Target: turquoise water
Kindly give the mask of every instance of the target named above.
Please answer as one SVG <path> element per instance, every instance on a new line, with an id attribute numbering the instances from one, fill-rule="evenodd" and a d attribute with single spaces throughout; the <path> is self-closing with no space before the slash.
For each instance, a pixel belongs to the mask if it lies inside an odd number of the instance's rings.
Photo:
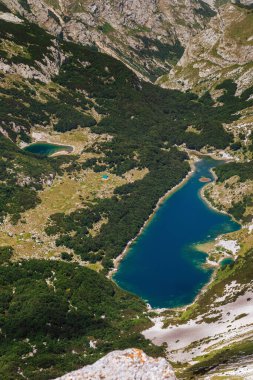
<path id="1" fill-rule="evenodd" d="M 222 260 L 220 264 L 223 268 L 224 267 L 233 263 L 234 263 L 234 260 L 231 258 L 226 258 Z"/>
<path id="2" fill-rule="evenodd" d="M 55 144 L 47 143 L 33 143 L 35 144 L 28 145 L 28 146 L 24 148 L 24 150 L 31 153 L 49 156 L 55 153 L 63 150 L 72 151 L 72 147 L 68 146 L 64 146 Z"/>
<path id="3" fill-rule="evenodd" d="M 114 279 L 119 286 L 138 295 L 155 308 L 172 307 L 179 307 L 191 303 L 200 290 L 209 280 L 213 269 L 203 268 L 203 264 L 206 259 L 206 255 L 194 249 L 194 245 L 212 240 L 220 234 L 237 230 L 241 227 L 225 214 L 219 213 L 209 208 L 199 195 L 199 191 L 205 184 L 198 181 L 201 176 L 213 178 L 209 168 L 217 166 L 221 162 L 206 158 L 197 163 L 195 172 L 188 182 L 176 192 L 165 200 L 151 221 L 140 236 L 133 244 L 114 275 Z"/>

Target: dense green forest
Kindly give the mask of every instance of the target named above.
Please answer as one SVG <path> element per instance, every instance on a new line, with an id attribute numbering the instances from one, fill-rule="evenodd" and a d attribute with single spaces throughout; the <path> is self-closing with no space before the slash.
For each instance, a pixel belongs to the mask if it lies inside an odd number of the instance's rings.
<path id="1" fill-rule="evenodd" d="M 218 166 L 215 170 L 219 182 L 223 182 L 233 176 L 238 176 L 240 180 L 240 182 L 244 182 L 247 180 L 253 180 L 253 161 L 248 161 L 250 162 L 235 163 L 233 162 Z"/>
<path id="2" fill-rule="evenodd" d="M 51 379 L 74 369 L 93 362 L 109 351 L 131 347 L 140 347 L 152 355 L 162 355 L 162 349 L 151 344 L 140 333 L 144 328 L 150 325 L 150 321 L 143 313 L 146 309 L 144 302 L 137 297 L 119 289 L 115 284 L 96 272 L 80 266 L 66 263 L 33 260 L 13 264 L 8 261 L 12 250 L 0 248 L 0 288 L 0 327 L 1 331 L 0 352 L 0 376 L 2 380 L 16 380 L 23 377 L 40 380 Z M 95 347 L 89 342 L 93 341 Z"/>
<path id="3" fill-rule="evenodd" d="M 52 179 L 58 172 L 58 174 L 62 173 L 61 165 L 69 161 L 69 159 L 64 157 L 59 157 L 56 159 L 52 159 L 45 157 L 38 158 L 33 155 L 20 150 L 13 142 L 5 137 L 0 133 L 0 210 L 0 223 L 6 215 L 11 215 L 13 224 L 20 218 L 20 214 L 26 210 L 35 206 L 40 201 L 37 195 L 37 191 L 43 189 L 43 181 L 49 178 L 49 174 Z"/>
<path id="4" fill-rule="evenodd" d="M 242 182 L 242 183 L 248 180 L 253 180 L 253 161 L 243 162 L 235 163 L 233 162 L 218 166 L 215 170 L 217 177 L 218 182 L 223 182 L 234 176 L 238 176 L 238 181 Z M 252 222 L 253 215 L 249 214 L 245 215 L 245 210 L 246 212 L 247 207 L 253 207 L 253 200 L 251 195 L 245 195 L 241 201 L 234 203 L 232 207 L 229 209 L 229 213 L 234 216 L 235 219 L 244 223 Z"/>

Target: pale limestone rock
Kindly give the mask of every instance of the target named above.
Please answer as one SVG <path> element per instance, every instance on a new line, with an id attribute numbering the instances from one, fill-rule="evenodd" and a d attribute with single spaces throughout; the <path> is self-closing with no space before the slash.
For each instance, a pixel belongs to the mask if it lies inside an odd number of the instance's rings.
<path id="1" fill-rule="evenodd" d="M 246 6 L 252 6 L 253 4 L 253 0 L 232 0 L 232 3 L 236 4 L 240 4 Z"/>
<path id="2" fill-rule="evenodd" d="M 5 20 L 5 21 L 14 23 L 19 24 L 23 22 L 24 21 L 11 13 L 5 12 L 0 12 L 0 19 Z"/>
<path id="3" fill-rule="evenodd" d="M 232 4 L 228 4 L 225 6 L 221 7 L 217 16 L 212 18 L 205 30 L 201 31 L 191 38 L 182 58 L 167 76 L 161 77 L 158 81 L 163 87 L 182 90 L 193 89 L 198 92 L 202 92 L 215 87 L 213 86 L 227 79 L 232 79 L 237 83 L 238 87 L 237 95 L 247 88 L 253 85 L 253 79 L 252 75 L 253 69 L 252 65 L 253 57 L 252 39 L 253 37 L 253 15 L 243 8 Z"/>
<path id="4" fill-rule="evenodd" d="M 136 349 L 127 349 L 123 351 L 113 351 L 92 365 L 86 366 L 79 370 L 72 372 L 61 377 L 56 380 L 118 380 L 176 380 L 174 372 L 170 364 L 163 358 L 152 358 L 146 355 L 143 351 Z"/>
<path id="5" fill-rule="evenodd" d="M 95 45 L 102 51 L 121 60 L 138 74 L 147 79 L 152 75 L 158 76 L 158 72 L 168 72 L 172 66 L 171 57 L 164 58 L 164 53 L 159 53 L 159 46 L 168 45 L 167 49 L 179 41 L 182 46 L 186 47 L 191 36 L 203 28 L 210 18 L 208 14 L 212 9 L 201 0 L 187 0 L 130 0 L 126 1 L 120 0 L 88 0 L 84 2 L 64 0 L 56 0 L 52 2 L 40 0 L 27 0 L 28 7 L 21 7 L 19 0 L 2 0 L 11 10 L 20 14 L 29 20 L 38 24 L 54 35 L 62 35 L 66 38 L 85 45 Z M 212 0 L 207 0 L 206 3 L 213 4 Z M 145 41 L 144 36 L 149 42 Z"/>
<path id="6" fill-rule="evenodd" d="M 26 64 L 20 63 L 19 64 L 6 62 L 2 57 L 0 60 L 0 71 L 7 74 L 17 74 L 21 76 L 26 79 L 33 79 L 38 80 L 45 83 L 49 83 L 52 77 L 59 74 L 60 67 L 65 57 L 62 52 L 58 48 L 56 43 L 55 46 L 51 46 L 48 50 L 48 54 L 44 56 L 42 61 L 35 61 L 34 66 L 30 66 Z"/>

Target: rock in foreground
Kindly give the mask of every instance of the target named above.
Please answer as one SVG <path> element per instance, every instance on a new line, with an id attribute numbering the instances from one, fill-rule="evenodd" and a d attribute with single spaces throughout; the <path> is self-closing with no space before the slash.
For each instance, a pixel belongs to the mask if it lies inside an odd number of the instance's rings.
<path id="1" fill-rule="evenodd" d="M 176 380 L 173 369 L 167 361 L 163 358 L 153 358 L 146 355 L 142 350 L 134 349 L 128 349 L 121 351 L 113 351 L 92 365 L 86 366 L 79 370 L 72 372 L 61 377 L 55 380 L 102 380 L 100 379 L 109 380 L 131 380 L 135 379 L 142 380 Z"/>

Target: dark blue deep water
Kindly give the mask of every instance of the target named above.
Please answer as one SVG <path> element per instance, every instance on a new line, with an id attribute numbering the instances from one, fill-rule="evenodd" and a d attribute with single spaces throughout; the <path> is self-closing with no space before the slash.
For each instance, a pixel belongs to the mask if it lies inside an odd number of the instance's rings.
<path id="1" fill-rule="evenodd" d="M 70 151 L 72 151 L 72 147 L 68 146 L 64 146 L 55 144 L 47 143 L 35 143 L 30 145 L 24 148 L 25 151 L 36 154 L 44 155 L 48 156 L 59 151 L 65 150 Z"/>
<path id="2" fill-rule="evenodd" d="M 164 201 L 154 217 L 137 240 L 133 244 L 113 277 L 119 286 L 138 295 L 155 308 L 178 307 L 191 303 L 200 290 L 209 280 L 212 273 L 212 269 L 202 268 L 206 259 L 206 255 L 194 249 L 194 245 L 212 240 L 220 234 L 237 230 L 241 227 L 234 222 L 226 215 L 217 212 L 208 207 L 199 195 L 199 191 L 205 184 L 198 181 L 202 175 L 214 179 L 209 169 L 221 163 L 212 159 L 206 158 L 197 163 L 195 172 L 186 184 Z"/>

